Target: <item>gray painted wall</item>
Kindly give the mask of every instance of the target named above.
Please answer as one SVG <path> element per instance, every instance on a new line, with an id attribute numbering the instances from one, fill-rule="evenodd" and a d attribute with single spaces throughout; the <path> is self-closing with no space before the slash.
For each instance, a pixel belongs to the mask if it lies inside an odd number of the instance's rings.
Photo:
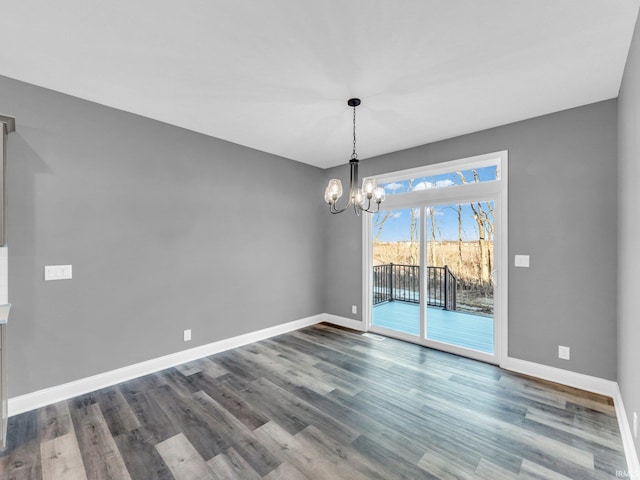
<path id="1" fill-rule="evenodd" d="M 10 136 L 8 150 L 10 277 L 10 301 L 15 305 L 11 313 L 9 363 L 11 396 L 24 394 L 207 343 L 321 313 L 323 281 L 321 198 L 308 193 L 319 190 L 323 180 L 322 170 L 82 100 L 0 77 L 0 112 L 17 117 L 17 131 Z M 74 280 L 43 282 L 43 266 L 72 263 Z M 193 342 L 182 342 L 183 329 L 192 328 Z"/>
<path id="2" fill-rule="evenodd" d="M 640 258 L 637 253 L 640 242 L 640 216 L 637 211 L 640 200 L 640 189 L 637 184 L 640 174 L 640 20 L 636 25 L 635 32 L 628 57 L 618 100 L 618 108 L 619 200 L 618 279 L 619 290 L 618 333 L 618 380 L 627 414 L 631 426 L 633 412 L 640 414 L 640 377 L 638 369 L 640 365 L 640 321 L 638 292 L 640 292 Z M 640 456 L 640 442 L 636 439 L 636 450 Z"/>
<path id="3" fill-rule="evenodd" d="M 361 162 L 361 176 L 373 175 L 503 150 L 509 150 L 509 356 L 612 380 L 616 380 L 616 298 L 617 184 L 616 103 L 614 99 L 370 159 Z M 333 216 L 325 212 L 325 242 L 331 239 L 331 247 L 327 256 L 325 312 L 361 320 L 361 315 L 351 315 L 351 304 L 362 306 L 362 267 L 361 222 L 349 215 Z M 516 269 L 512 266 L 514 254 L 531 254 L 531 269 Z M 327 170 L 325 179 L 336 177 L 348 180 L 347 166 Z M 557 359 L 558 345 L 571 346 L 571 361 Z"/>

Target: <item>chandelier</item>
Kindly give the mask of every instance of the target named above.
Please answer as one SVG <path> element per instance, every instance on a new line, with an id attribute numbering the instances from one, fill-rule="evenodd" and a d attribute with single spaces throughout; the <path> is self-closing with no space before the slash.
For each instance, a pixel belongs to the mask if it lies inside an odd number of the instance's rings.
<path id="1" fill-rule="evenodd" d="M 329 205 L 331 214 L 341 213 L 352 205 L 356 215 L 360 215 L 361 212 L 375 213 L 379 211 L 380 205 L 385 199 L 385 191 L 383 187 L 378 187 L 375 178 L 369 177 L 364 179 L 361 188 L 359 188 L 358 169 L 358 160 L 356 150 L 356 107 L 361 104 L 361 100 L 357 98 L 353 98 L 348 100 L 347 104 L 353 108 L 353 151 L 349 162 L 350 168 L 350 172 L 349 195 L 347 203 L 341 208 L 337 207 L 337 203 L 343 193 L 342 182 L 338 179 L 331 179 L 325 191 L 325 200 Z"/>

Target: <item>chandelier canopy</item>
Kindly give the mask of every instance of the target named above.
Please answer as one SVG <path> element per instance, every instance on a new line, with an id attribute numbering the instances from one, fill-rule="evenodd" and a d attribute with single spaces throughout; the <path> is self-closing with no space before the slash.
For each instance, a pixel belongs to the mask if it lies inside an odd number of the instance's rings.
<path id="1" fill-rule="evenodd" d="M 338 207 L 337 203 L 343 193 L 342 182 L 338 179 L 331 179 L 325 191 L 325 200 L 329 205 L 331 214 L 341 213 L 352 205 L 357 216 L 362 212 L 373 213 L 379 212 L 380 205 L 384 200 L 386 195 L 384 188 L 378 187 L 375 178 L 371 177 L 363 179 L 362 188 L 359 187 L 358 168 L 358 160 L 356 150 L 356 107 L 361 104 L 361 100 L 357 98 L 350 98 L 347 103 L 351 107 L 353 107 L 353 151 L 349 162 L 350 168 L 350 175 L 349 194 L 347 202 L 342 207 Z"/>

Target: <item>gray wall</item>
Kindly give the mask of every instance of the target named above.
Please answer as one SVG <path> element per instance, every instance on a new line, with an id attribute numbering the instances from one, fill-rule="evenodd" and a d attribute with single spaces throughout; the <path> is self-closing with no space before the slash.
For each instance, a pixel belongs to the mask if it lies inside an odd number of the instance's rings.
<path id="1" fill-rule="evenodd" d="M 324 177 L 322 170 L 26 84 L 0 77 L 0 112 L 17 117 L 17 131 L 9 136 L 8 155 L 10 275 L 10 300 L 14 305 L 10 320 L 10 396 L 16 396 L 221 339 L 321 313 L 323 281 L 321 198 L 309 193 L 320 189 Z M 43 266 L 72 263 L 74 280 L 43 282 Z M 192 328 L 193 342 L 184 343 L 181 336 L 186 328 Z"/>
<path id="2" fill-rule="evenodd" d="M 509 150 L 509 356 L 612 380 L 616 379 L 616 245 L 617 238 L 616 181 L 616 130 L 617 108 L 614 99 L 370 159 L 361 162 L 361 175 L 372 175 L 502 150 Z M 362 268 L 361 223 L 350 214 L 334 218 L 325 211 L 325 241 L 332 239 L 333 248 L 327 258 L 325 312 L 361 320 L 361 315 L 350 315 L 351 304 L 362 305 Z M 514 254 L 531 254 L 531 269 L 516 269 L 512 266 Z M 325 180 L 332 177 L 347 178 L 347 166 L 327 170 Z M 558 345 L 571 346 L 571 361 L 557 359 Z"/>
<path id="3" fill-rule="evenodd" d="M 638 368 L 640 367 L 640 301 L 638 297 L 640 290 L 640 258 L 637 254 L 640 243 L 640 216 L 637 209 L 640 204 L 640 190 L 638 183 L 640 176 L 640 22 L 636 24 L 635 32 L 629 54 L 618 101 L 619 198 L 618 279 L 619 290 L 618 333 L 618 380 L 627 414 L 631 426 L 633 412 L 640 414 L 640 385 Z M 638 455 L 640 455 L 640 442 L 635 439 Z"/>

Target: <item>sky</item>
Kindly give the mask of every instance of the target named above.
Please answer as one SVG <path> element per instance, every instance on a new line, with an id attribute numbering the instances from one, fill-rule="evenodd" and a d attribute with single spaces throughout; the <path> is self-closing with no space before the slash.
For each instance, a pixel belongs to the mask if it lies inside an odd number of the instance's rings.
<path id="1" fill-rule="evenodd" d="M 382 211 L 374 215 L 373 222 L 373 239 L 381 227 L 381 231 L 378 241 L 388 242 L 397 241 L 410 241 L 411 209 L 392 210 L 383 225 L 379 227 L 380 222 L 389 211 Z M 458 240 L 458 204 L 449 204 L 445 205 L 436 205 L 427 209 L 427 237 L 431 239 L 432 220 L 430 216 L 432 208 L 436 231 L 436 240 Z M 388 196 L 405 192 L 433 188 L 445 188 L 449 186 L 464 184 L 458 173 L 453 172 L 445 174 L 385 184 L 382 184 Z M 478 227 L 469 202 L 461 205 L 462 217 L 463 239 L 469 241 L 478 240 Z M 476 170 L 479 182 L 495 180 L 497 175 L 496 166 L 483 167 Z M 471 169 L 460 172 L 468 183 L 474 183 L 474 177 Z M 493 207 L 493 203 L 482 202 L 481 206 L 485 212 L 489 212 L 489 206 Z M 419 216 L 419 209 L 414 209 L 417 219 Z"/>

